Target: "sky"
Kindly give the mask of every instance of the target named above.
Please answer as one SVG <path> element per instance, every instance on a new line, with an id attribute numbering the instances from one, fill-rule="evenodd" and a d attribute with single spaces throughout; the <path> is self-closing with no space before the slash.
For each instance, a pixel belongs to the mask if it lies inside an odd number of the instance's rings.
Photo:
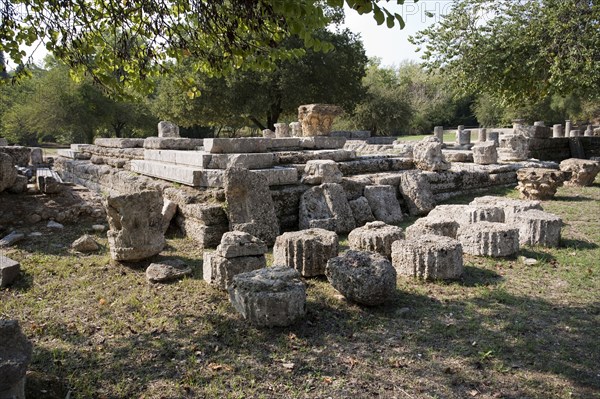
<path id="1" fill-rule="evenodd" d="M 441 15 L 448 13 L 452 5 L 452 0 L 421 0 L 416 4 L 410 0 L 406 0 L 405 5 L 397 5 L 390 1 L 389 3 L 381 1 L 380 5 L 386 8 L 391 12 L 400 14 L 406 22 L 406 27 L 402 30 L 397 26 L 389 30 L 384 24 L 379 27 L 371 14 L 361 15 L 347 7 L 345 11 L 346 18 L 343 26 L 348 28 L 352 31 L 361 35 L 368 57 L 380 57 L 382 66 L 398 66 L 402 61 L 409 60 L 419 61 L 421 54 L 415 52 L 417 48 L 408 42 L 409 36 L 439 20 Z M 426 17 L 427 12 L 436 14 L 432 17 Z"/>

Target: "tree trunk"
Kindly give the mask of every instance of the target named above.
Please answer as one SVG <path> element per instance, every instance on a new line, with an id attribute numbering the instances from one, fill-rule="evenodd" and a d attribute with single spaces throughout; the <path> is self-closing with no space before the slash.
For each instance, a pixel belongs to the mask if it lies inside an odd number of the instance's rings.
<path id="1" fill-rule="evenodd" d="M 249 118 L 261 131 L 266 129 L 266 128 L 256 117 L 252 116 L 249 117 Z"/>

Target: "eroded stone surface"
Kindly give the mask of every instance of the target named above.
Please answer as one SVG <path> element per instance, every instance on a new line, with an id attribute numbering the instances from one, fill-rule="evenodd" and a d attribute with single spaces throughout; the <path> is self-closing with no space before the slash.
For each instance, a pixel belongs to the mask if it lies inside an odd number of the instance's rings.
<path id="1" fill-rule="evenodd" d="M 13 158 L 10 155 L 0 152 L 0 192 L 2 192 L 9 188 L 13 186 L 17 177 L 17 172 Z"/>
<path id="2" fill-rule="evenodd" d="M 146 277 L 149 282 L 156 283 L 167 282 L 176 280 L 192 274 L 192 270 L 184 261 L 177 259 L 168 259 L 163 261 L 150 264 L 146 270 Z"/>
<path id="3" fill-rule="evenodd" d="M 307 105 L 301 105 L 298 109 L 298 119 L 302 126 L 302 136 L 327 136 L 331 131 L 331 127 L 335 118 L 343 113 L 342 109 L 339 106 L 326 104 L 311 104 Z"/>
<path id="4" fill-rule="evenodd" d="M 338 167 L 337 163 L 332 160 L 311 160 L 306 163 L 304 171 L 304 176 L 301 183 L 318 185 L 324 183 L 341 183 L 343 177 Z"/>
<path id="5" fill-rule="evenodd" d="M 424 215 L 431 211 L 435 206 L 436 204 L 429 181 L 423 173 L 419 171 L 411 171 L 400 174 L 400 191 L 408 207 L 410 215 L 415 216 Z"/>
<path id="6" fill-rule="evenodd" d="M 22 384 L 32 357 L 32 344 L 22 332 L 18 322 L 15 320 L 0 320 L 0 396 L 8 398 L 12 396 L 21 399 L 25 398 Z"/>
<path id="7" fill-rule="evenodd" d="M 321 228 L 328 230 L 334 231 L 339 234 L 344 234 L 349 232 L 355 228 L 355 220 L 347 200 L 345 192 L 340 184 L 330 183 L 326 183 L 312 188 L 304 192 L 300 200 L 299 221 L 300 229 Z"/>
<path id="8" fill-rule="evenodd" d="M 396 226 L 392 226 L 380 221 L 376 221 L 367 224 L 363 227 L 355 229 L 349 234 L 348 239 L 350 249 L 361 251 L 366 251 L 379 253 L 389 259 L 391 258 L 392 246 L 393 242 L 404 238 L 404 233 L 402 228 Z"/>
<path id="9" fill-rule="evenodd" d="M 336 257 L 329 260 L 326 269 L 327 278 L 334 288 L 350 301 L 369 306 L 379 305 L 392 298 L 396 288 L 396 271 L 389 260 L 378 253 L 349 250 L 342 256 Z"/>
<path id="10" fill-rule="evenodd" d="M 525 136 L 518 134 L 514 134 L 512 135 L 503 135 L 499 137 L 499 148 L 497 149 L 498 157 L 501 161 L 521 161 L 527 159 L 528 145 L 528 140 Z"/>
<path id="11" fill-rule="evenodd" d="M 224 290 L 228 288 L 232 281 L 234 276 L 242 273 L 246 273 L 266 267 L 266 259 L 264 255 L 252 256 L 243 256 L 231 258 L 226 258 L 216 253 L 204 252 L 203 257 L 203 279 L 210 284 Z"/>
<path id="12" fill-rule="evenodd" d="M 306 291 L 305 284 L 301 281 L 299 273 L 294 269 L 286 267 L 271 267 L 257 270 L 252 272 L 239 274 L 233 278 L 233 283 L 228 287 L 230 301 L 234 307 L 246 320 L 255 325 L 267 327 L 288 326 L 303 318 L 306 312 Z"/>
<path id="13" fill-rule="evenodd" d="M 107 234 L 112 259 L 120 261 L 138 261 L 156 255 L 163 249 L 165 242 L 162 225 L 162 213 L 163 199 L 160 192 L 147 190 L 141 192 L 114 196 L 110 195 L 105 199 L 104 204 L 107 213 L 110 229 Z"/>
<path id="14" fill-rule="evenodd" d="M 565 173 L 553 169 L 537 168 L 524 168 L 517 171 L 517 176 L 518 182 L 517 189 L 521 194 L 521 198 L 525 199 L 540 200 L 548 200 L 553 198 L 557 190 L 564 182 L 566 175 Z"/>
<path id="15" fill-rule="evenodd" d="M 484 141 L 479 143 L 472 147 L 473 155 L 473 159 L 474 163 L 483 165 L 496 164 L 498 161 L 498 154 L 495 141 Z"/>
<path id="16" fill-rule="evenodd" d="M 180 137 L 179 131 L 179 127 L 174 123 L 167 121 L 160 121 L 158 124 L 158 137 L 170 137 L 170 138 L 174 137 L 176 138 Z"/>
<path id="17" fill-rule="evenodd" d="M 73 242 L 71 246 L 74 250 L 80 252 L 85 253 L 97 251 L 100 247 L 93 237 L 89 235 L 85 234 Z"/>
<path id="18" fill-rule="evenodd" d="M 418 219 L 414 224 L 406 228 L 406 237 L 413 239 L 425 235 L 434 235 L 445 236 L 453 238 L 456 238 L 457 231 L 460 223 L 449 218 L 442 218 L 427 216 L 427 217 Z"/>
<path id="19" fill-rule="evenodd" d="M 388 224 L 399 224 L 403 219 L 403 214 L 398 200 L 396 196 L 396 190 L 394 187 L 387 185 L 374 185 L 365 187 L 364 195 L 367 200 L 376 219 L 377 220 L 382 221 Z"/>
<path id="20" fill-rule="evenodd" d="M 287 232 L 277 238 L 273 250 L 273 264 L 277 265 L 290 267 L 296 269 L 303 277 L 311 277 L 325 274 L 325 270 L 328 260 L 338 255 L 338 238 L 335 232 L 317 228 L 313 228 L 296 232 Z"/>
<path id="21" fill-rule="evenodd" d="M 519 213 L 522 212 L 535 209 L 542 210 L 540 201 L 534 200 L 522 200 L 491 196 L 482 196 L 474 199 L 470 204 L 478 206 L 481 205 L 496 207 L 502 209 L 505 217 L 504 222 L 509 223 L 513 221 L 515 216 Z"/>
<path id="22" fill-rule="evenodd" d="M 264 255 L 268 249 L 265 243 L 261 240 L 245 232 L 237 231 L 231 231 L 233 232 L 228 232 L 223 235 L 220 243 L 216 250 L 216 253 L 221 256 L 227 258 L 232 258 L 248 256 L 257 256 Z"/>
<path id="23" fill-rule="evenodd" d="M 415 166 L 419 169 L 427 171 L 442 171 L 450 169 L 451 163 L 447 162 L 442 152 L 442 143 L 434 137 L 427 137 L 416 143 L 413 148 L 413 159 Z"/>
<path id="24" fill-rule="evenodd" d="M 6 287 L 12 284 L 19 277 L 20 273 L 20 263 L 2 255 L 0 255 L 0 287 Z"/>
<path id="25" fill-rule="evenodd" d="M 459 227 L 457 234 L 458 239 L 462 245 L 464 253 L 479 256 L 502 257 L 508 257 L 515 256 L 519 250 L 519 229 L 504 223 L 480 222 Z"/>
<path id="26" fill-rule="evenodd" d="M 356 222 L 356 226 L 362 226 L 369 222 L 376 221 L 368 201 L 364 196 L 362 196 L 354 200 L 349 201 L 349 204 Z"/>
<path id="27" fill-rule="evenodd" d="M 452 238 L 436 235 L 422 235 L 417 237 L 394 242 L 392 246 L 392 263 L 398 274 L 423 279 L 433 280 L 434 279 L 456 279 L 460 278 L 463 272 L 463 250 L 460 242 Z"/>
<path id="28" fill-rule="evenodd" d="M 538 245 L 546 247 L 558 247 L 560 242 L 562 224 L 562 219 L 556 215 L 546 212 L 538 210 L 529 210 L 515 215 L 512 224 L 519 229 L 519 240 L 521 245 L 527 245 L 534 246 Z"/>
<path id="29" fill-rule="evenodd" d="M 593 184 L 596 177 L 600 171 L 600 162 L 574 158 L 563 160 L 560 164 L 560 170 L 570 174 L 570 179 L 565 181 L 564 185 L 581 187 L 590 186 Z"/>

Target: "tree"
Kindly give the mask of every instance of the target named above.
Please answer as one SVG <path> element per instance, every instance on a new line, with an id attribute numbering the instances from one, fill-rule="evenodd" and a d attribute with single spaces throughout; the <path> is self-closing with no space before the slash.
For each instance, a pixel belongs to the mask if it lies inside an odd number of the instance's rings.
<path id="1" fill-rule="evenodd" d="M 564 97 L 573 94 L 588 98 L 597 97 L 600 83 L 600 5 L 595 1 L 573 0 L 549 0 L 527 1 L 501 0 L 457 0 L 450 13 L 439 23 L 420 32 L 410 40 L 414 43 L 424 47 L 423 58 L 427 67 L 432 70 L 438 69 L 452 80 L 463 93 L 489 93 L 505 103 L 525 107 L 556 95 Z"/>
<path id="2" fill-rule="evenodd" d="M 334 44 L 334 50 L 324 53 L 308 49 L 302 57 L 278 62 L 273 70 L 263 71 L 240 71 L 225 77 L 212 78 L 204 74 L 190 72 L 189 65 L 185 64 L 175 68 L 179 74 L 161 79 L 156 94 L 151 102 L 153 111 L 162 118 L 171 120 L 183 126 L 204 125 L 240 127 L 251 123 L 260 129 L 271 128 L 284 115 L 295 119 L 299 104 L 318 102 L 339 104 L 350 113 L 364 92 L 361 81 L 365 73 L 367 60 L 363 46 L 358 37 L 347 30 L 335 33 L 323 30 L 315 34 L 319 39 Z M 189 97 L 181 81 L 194 81 L 201 95 Z M 291 50 L 300 49 L 304 43 L 299 38 L 291 37 L 282 45 Z"/>
<path id="3" fill-rule="evenodd" d="M 32 45 L 38 38 L 45 42 L 45 47 L 82 76 L 84 72 L 105 85 L 119 88 L 131 86 L 148 91 L 152 85 L 152 76 L 170 69 L 169 59 L 179 61 L 192 57 L 194 70 L 211 75 L 225 75 L 240 69 L 270 69 L 278 61 L 301 55 L 302 51 L 291 51 L 279 45 L 292 34 L 301 38 L 305 47 L 320 51 L 330 51 L 333 45 L 319 39 L 313 33 L 325 27 L 341 12 L 344 3 L 361 14 L 371 13 L 379 25 L 385 23 L 390 27 L 396 25 L 405 26 L 402 17 L 377 4 L 377 0 L 331 0 L 309 1 L 285 0 L 220 0 L 202 1 L 166 0 L 108 1 L 74 0 L 49 1 L 33 0 L 17 0 L 1 3 L 0 50 L 6 51 L 15 64 L 25 64 L 25 53 L 20 49 L 24 45 Z M 397 0 L 398 5 L 405 0 Z"/>

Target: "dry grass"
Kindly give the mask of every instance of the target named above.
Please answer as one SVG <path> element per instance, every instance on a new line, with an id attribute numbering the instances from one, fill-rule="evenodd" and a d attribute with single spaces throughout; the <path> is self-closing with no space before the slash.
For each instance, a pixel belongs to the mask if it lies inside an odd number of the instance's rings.
<path id="1" fill-rule="evenodd" d="M 96 237 L 105 246 L 99 255 L 83 256 L 69 252 L 68 245 L 91 226 L 84 224 L 68 227 L 62 235 L 45 234 L 8 251 L 7 255 L 21 262 L 25 277 L 14 287 L 0 292 L 0 317 L 17 318 L 36 347 L 28 383 L 28 398 L 64 398 L 70 390 L 72 398 L 407 398 L 600 398 L 600 347 L 598 337 L 600 319 L 600 180 L 594 186 L 582 189 L 561 188 L 555 200 L 543 203 L 545 209 L 565 218 L 563 246 L 557 249 L 524 248 L 522 254 L 540 260 L 536 266 L 525 266 L 521 261 L 466 257 L 466 273 L 462 281 L 425 283 L 399 278 L 397 294 L 391 304 L 369 309 L 346 302 L 324 279 L 308 280 L 308 313 L 305 321 L 287 329 L 258 329 L 245 324 L 229 304 L 226 294 L 208 286 L 201 278 L 202 253 L 190 239 L 172 237 L 163 256 L 183 258 L 196 269 L 195 276 L 169 285 L 147 285 L 143 270 L 110 264 L 104 237 Z"/>

